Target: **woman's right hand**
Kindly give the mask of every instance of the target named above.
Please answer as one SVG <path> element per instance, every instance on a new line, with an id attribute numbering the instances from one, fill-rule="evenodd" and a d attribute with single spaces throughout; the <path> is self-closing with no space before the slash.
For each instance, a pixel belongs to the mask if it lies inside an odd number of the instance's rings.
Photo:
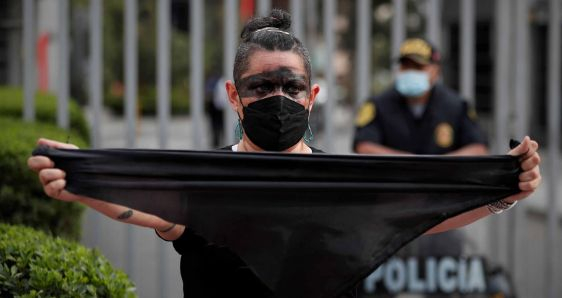
<path id="1" fill-rule="evenodd" d="M 64 201 L 78 201 L 81 197 L 68 192 L 64 189 L 66 185 L 65 172 L 57 168 L 52 160 L 45 156 L 33 156 L 28 159 L 27 163 L 29 168 L 38 173 L 40 182 L 43 186 L 44 192 L 49 196 L 56 199 Z M 63 143 L 52 140 L 40 138 L 37 143 L 38 145 L 42 145 L 54 148 L 73 149 L 78 149 L 78 147 L 72 144 Z"/>

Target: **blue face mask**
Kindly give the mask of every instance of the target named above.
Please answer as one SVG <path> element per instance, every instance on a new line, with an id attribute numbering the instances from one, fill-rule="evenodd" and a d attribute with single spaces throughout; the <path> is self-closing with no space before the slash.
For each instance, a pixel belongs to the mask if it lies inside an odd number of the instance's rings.
<path id="1" fill-rule="evenodd" d="M 409 70 L 407 71 L 403 71 L 398 73 L 395 84 L 397 91 L 401 94 L 406 97 L 417 97 L 422 95 L 430 89 L 429 76 L 427 72 L 421 71 Z"/>

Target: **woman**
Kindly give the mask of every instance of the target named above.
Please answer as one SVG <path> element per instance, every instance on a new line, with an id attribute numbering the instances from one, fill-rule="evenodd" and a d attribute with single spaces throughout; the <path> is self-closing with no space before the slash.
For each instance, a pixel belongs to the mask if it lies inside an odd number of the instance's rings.
<path id="1" fill-rule="evenodd" d="M 236 144 L 222 149 L 243 152 L 277 151 L 291 153 L 312 153 L 320 151 L 306 145 L 305 136 L 309 133 L 308 118 L 320 88 L 310 83 L 311 74 L 309 54 L 299 40 L 287 31 L 290 26 L 290 17 L 285 11 L 273 10 L 270 16 L 252 20 L 243 30 L 241 43 L 236 54 L 233 77 L 235 82 L 227 81 L 226 87 L 231 107 L 238 114 L 240 141 Z M 47 194 L 53 198 L 65 201 L 78 201 L 116 220 L 145 227 L 153 228 L 162 239 L 172 241 L 177 251 L 182 255 L 181 272 L 184 283 L 184 295 L 191 297 L 223 297 L 227 296 L 268 297 L 272 294 L 242 261 L 226 248 L 212 245 L 184 226 L 171 223 L 157 217 L 121 206 L 69 193 L 65 189 L 65 173 L 59 169 L 54 168 L 53 162 L 44 156 L 35 156 L 28 160 L 29 167 L 37 172 Z M 538 165 L 540 161 L 537 151 L 538 144 L 526 137 L 520 145 L 508 154 L 520 156 L 523 172 L 520 176 L 520 193 L 505 199 L 502 208 L 526 197 L 536 189 L 541 179 Z M 444 231 L 462 226 L 492 213 L 488 207 L 482 207 L 451 219 L 433 228 L 430 233 Z M 43 139 L 39 139 L 39 144 L 60 148 L 76 148 L 76 146 Z"/>

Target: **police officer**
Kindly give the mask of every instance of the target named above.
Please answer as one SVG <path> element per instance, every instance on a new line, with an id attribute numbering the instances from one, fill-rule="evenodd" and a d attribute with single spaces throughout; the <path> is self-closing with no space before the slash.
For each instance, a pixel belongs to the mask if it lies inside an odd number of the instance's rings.
<path id="1" fill-rule="evenodd" d="M 356 116 L 356 129 L 353 144 L 354 152 L 366 154 L 440 154 L 463 155 L 479 155 L 487 153 L 487 142 L 486 137 L 476 122 L 476 114 L 473 108 L 455 92 L 439 83 L 441 55 L 430 43 L 418 38 L 404 40 L 400 48 L 399 69 L 394 86 L 381 94 L 366 101 Z M 416 256 L 420 257 L 437 256 L 461 256 L 463 252 L 464 234 L 458 230 L 453 230 L 444 233 L 426 236 L 419 238 L 399 252 L 399 256 Z"/>
<path id="2" fill-rule="evenodd" d="M 370 99 L 361 107 L 356 118 L 356 128 L 353 146 L 354 152 L 368 154 L 432 154 L 477 155 L 487 153 L 487 141 L 484 134 L 476 122 L 476 114 L 474 109 L 455 92 L 441 84 L 437 83 L 440 73 L 440 65 L 441 55 L 432 45 L 421 39 L 415 38 L 404 41 L 400 48 L 399 69 L 394 86 L 381 94 Z"/>

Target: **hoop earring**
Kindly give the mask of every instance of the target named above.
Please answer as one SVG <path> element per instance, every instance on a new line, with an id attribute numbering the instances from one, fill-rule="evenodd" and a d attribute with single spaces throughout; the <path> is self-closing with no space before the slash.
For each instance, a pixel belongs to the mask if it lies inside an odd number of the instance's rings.
<path id="1" fill-rule="evenodd" d="M 243 130 L 240 119 L 238 119 L 235 129 L 235 136 L 239 141 L 242 140 L 243 134 Z"/>
<path id="2" fill-rule="evenodd" d="M 309 144 L 314 140 L 314 136 L 311 129 L 310 124 L 308 124 L 308 127 L 306 131 L 305 132 L 304 137 L 303 137 L 306 144 Z"/>

